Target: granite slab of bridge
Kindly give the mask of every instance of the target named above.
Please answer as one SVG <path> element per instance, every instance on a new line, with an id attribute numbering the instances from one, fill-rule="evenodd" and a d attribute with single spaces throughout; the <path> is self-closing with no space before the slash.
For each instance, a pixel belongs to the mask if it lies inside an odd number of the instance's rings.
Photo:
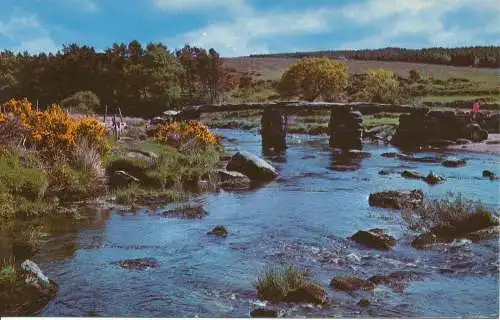
<path id="1" fill-rule="evenodd" d="M 287 115 L 298 111 L 315 110 L 326 110 L 331 112 L 329 127 L 331 147 L 346 150 L 353 149 L 362 150 L 363 118 L 363 114 L 372 114 L 381 112 L 408 113 L 415 110 L 415 107 L 405 105 L 379 104 L 358 102 L 353 103 L 315 102 L 293 101 L 288 102 L 278 102 L 256 103 L 205 105 L 189 106 L 182 108 L 178 116 L 181 120 L 199 120 L 202 113 L 231 112 L 249 110 L 262 110 L 261 130 L 262 138 L 262 143 L 264 150 L 273 149 L 276 151 L 282 151 L 286 149 L 287 119 Z"/>

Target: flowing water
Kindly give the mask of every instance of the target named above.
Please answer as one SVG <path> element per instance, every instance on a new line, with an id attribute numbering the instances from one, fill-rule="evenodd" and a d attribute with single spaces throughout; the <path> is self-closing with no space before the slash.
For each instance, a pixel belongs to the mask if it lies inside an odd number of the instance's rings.
<path id="1" fill-rule="evenodd" d="M 251 191 L 206 194 L 195 200 L 203 204 L 209 215 L 201 220 L 166 219 L 147 211 L 131 212 L 98 211 L 82 215 L 82 221 L 52 232 L 34 259 L 49 277 L 60 284 L 60 292 L 40 314 L 44 316 L 57 316 L 226 317 L 247 317 L 252 309 L 266 303 L 257 299 L 253 283 L 265 265 L 286 262 L 309 270 L 313 280 L 327 288 L 333 306 L 320 308 L 305 304 L 280 306 L 287 316 L 376 317 L 499 317 L 498 243 L 496 239 L 475 243 L 461 241 L 427 250 L 416 251 L 410 245 L 413 236 L 404 225 L 398 211 L 368 207 L 368 195 L 375 191 L 421 188 L 429 198 L 443 198 L 448 192 L 461 193 L 467 198 L 479 200 L 498 211 L 499 204 L 499 182 L 481 178 L 483 169 L 498 171 L 499 157 L 495 155 L 449 153 L 469 159 L 466 168 L 446 168 L 438 164 L 413 163 L 380 157 L 383 152 L 397 151 L 393 147 L 365 145 L 365 150 L 371 153 L 371 158 L 360 160 L 359 171 L 339 172 L 329 169 L 334 159 L 328 148 L 328 137 L 289 136 L 286 154 L 268 158 L 281 173 L 277 181 Z M 369 293 L 347 294 L 328 287 L 330 280 L 337 275 L 352 275 L 364 278 L 404 270 L 418 271 L 425 274 L 423 281 L 411 281 L 403 291 L 381 286 Z M 379 227 L 398 238 L 398 246 L 387 252 L 363 248 L 346 240 L 353 232 Z M 225 145 L 231 150 L 245 150 L 261 155 L 260 135 L 232 130 L 216 130 L 228 139 Z M 422 181 L 403 179 L 397 173 L 385 176 L 377 175 L 382 168 L 413 168 L 425 174 L 432 170 L 448 179 L 442 184 L 431 186 Z M 113 263 L 123 259 L 153 257 L 159 261 L 160 267 L 142 271 L 123 269 Z M 223 240 L 205 234 L 217 224 L 227 225 L 230 235 Z M 369 307 L 358 307 L 357 302 L 365 297 L 372 302 Z"/>

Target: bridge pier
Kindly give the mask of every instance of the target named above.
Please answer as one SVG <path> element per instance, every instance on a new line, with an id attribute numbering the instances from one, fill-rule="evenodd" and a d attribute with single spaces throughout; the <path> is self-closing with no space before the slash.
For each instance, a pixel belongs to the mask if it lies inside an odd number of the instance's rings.
<path id="1" fill-rule="evenodd" d="M 346 106 L 332 107 L 329 125 L 330 139 L 330 146 L 333 148 L 338 148 L 344 150 L 355 149 L 362 150 L 363 117 L 360 111 L 353 111 L 351 107 Z"/>
<path id="2" fill-rule="evenodd" d="M 263 112 L 261 122 L 262 146 L 265 151 L 273 148 L 275 152 L 280 152 L 286 149 L 287 118 L 287 117 L 284 111 L 276 108 L 266 107 Z"/>

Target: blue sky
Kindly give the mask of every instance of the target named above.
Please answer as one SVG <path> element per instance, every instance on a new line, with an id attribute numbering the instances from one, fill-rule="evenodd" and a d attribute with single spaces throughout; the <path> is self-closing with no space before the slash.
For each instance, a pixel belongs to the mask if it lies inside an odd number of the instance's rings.
<path id="1" fill-rule="evenodd" d="M 100 50 L 107 48 L 114 42 L 129 42 L 135 38 L 142 42 L 161 41 L 172 49 L 181 47 L 186 43 L 207 48 L 213 47 L 224 56 L 241 56 L 258 53 L 338 49 L 357 49 L 396 46 L 411 48 L 438 46 L 446 47 L 480 45 L 500 45 L 500 0 L 284 0 L 0 0 L 0 49 L 19 51 L 27 50 L 32 53 L 43 51 L 55 52 L 65 44 L 74 42 L 91 45 Z"/>

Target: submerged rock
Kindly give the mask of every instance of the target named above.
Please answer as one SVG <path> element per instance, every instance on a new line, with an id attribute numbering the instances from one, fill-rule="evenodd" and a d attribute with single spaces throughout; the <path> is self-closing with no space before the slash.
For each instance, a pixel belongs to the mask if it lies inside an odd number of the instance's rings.
<path id="1" fill-rule="evenodd" d="M 229 190 L 234 190 L 249 189 L 251 180 L 245 175 L 239 172 L 235 171 L 230 171 L 223 169 L 214 170 L 217 177 L 219 184 L 218 185 L 224 189 Z"/>
<path id="2" fill-rule="evenodd" d="M 381 175 L 388 175 L 392 173 L 391 170 L 387 169 L 383 169 L 379 171 L 378 174 Z"/>
<path id="3" fill-rule="evenodd" d="M 165 211 L 161 213 L 161 216 L 166 217 L 174 217 L 188 219 L 200 219 L 208 215 L 207 211 L 204 210 L 203 207 L 199 206 L 194 206 L 196 207 L 184 207 L 178 208 L 171 210 Z"/>
<path id="4" fill-rule="evenodd" d="M 396 158 L 399 154 L 400 153 L 392 152 L 386 152 L 381 154 L 382 157 L 391 158 Z"/>
<path id="5" fill-rule="evenodd" d="M 371 304 L 369 300 L 365 299 L 363 299 L 359 301 L 357 305 L 361 307 L 366 307 L 370 305 Z"/>
<path id="6" fill-rule="evenodd" d="M 302 285 L 298 288 L 294 290 L 288 292 L 284 299 L 285 302 L 300 303 L 307 303 L 322 304 L 326 302 L 327 298 L 327 292 L 322 286 L 315 284 L 307 283 Z"/>
<path id="7" fill-rule="evenodd" d="M 421 180 L 425 179 L 425 176 L 421 175 L 418 171 L 414 170 L 404 170 L 401 174 L 402 177 L 410 179 L 417 179 Z"/>
<path id="8" fill-rule="evenodd" d="M 485 170 L 482 172 L 482 176 L 485 177 L 489 178 L 490 180 L 494 180 L 496 178 L 496 174 L 493 172 L 489 170 Z"/>
<path id="9" fill-rule="evenodd" d="M 228 235 L 228 231 L 226 227 L 222 225 L 217 225 L 213 230 L 208 232 L 207 234 L 209 235 L 213 235 L 221 237 L 227 237 Z"/>
<path id="10" fill-rule="evenodd" d="M 396 239 L 388 234 L 385 234 L 383 230 L 379 229 L 372 229 L 368 231 L 359 231 L 352 236 L 351 237 L 352 240 L 367 247 L 372 248 L 383 250 L 389 250 L 396 245 Z"/>
<path id="11" fill-rule="evenodd" d="M 462 167 L 466 165 L 466 160 L 464 159 L 452 158 L 448 158 L 442 162 L 442 165 L 446 167 L 452 167 L 454 168 L 458 167 Z"/>
<path id="12" fill-rule="evenodd" d="M 385 208 L 396 209 L 401 209 L 408 206 L 415 207 L 422 204 L 424 196 L 423 191 L 418 189 L 407 191 L 386 191 L 374 193 L 370 194 L 369 198 L 369 202 L 370 206 Z"/>
<path id="13" fill-rule="evenodd" d="M 369 291 L 374 290 L 375 286 L 372 282 L 358 278 L 354 277 L 336 277 L 331 280 L 330 286 L 331 286 L 338 290 L 347 292 L 364 291 Z"/>
<path id="14" fill-rule="evenodd" d="M 423 280 L 423 276 L 421 273 L 410 271 L 399 271 L 391 273 L 387 276 L 379 275 L 373 276 L 367 280 L 377 285 L 387 285 L 391 287 L 395 290 L 401 292 L 407 288 L 410 281 L 419 281 Z"/>
<path id="15" fill-rule="evenodd" d="M 59 286 L 52 280 L 47 277 L 38 266 L 37 264 L 30 260 L 25 260 L 20 266 L 13 277 L 12 282 L 0 282 L 0 315 L 5 316 L 31 316 L 35 315 L 47 305 L 57 294 L 59 290 Z"/>
<path id="16" fill-rule="evenodd" d="M 329 168 L 334 171 L 344 172 L 349 171 L 355 171 L 360 169 L 362 167 L 358 164 L 347 164 L 333 163 Z"/>
<path id="17" fill-rule="evenodd" d="M 258 308 L 256 309 L 255 309 L 250 312 L 250 316 L 253 318 L 276 318 L 278 317 L 278 313 L 277 310 L 272 309 L 268 308 Z"/>
<path id="18" fill-rule="evenodd" d="M 354 149 L 351 149 L 346 152 L 342 155 L 348 158 L 359 159 L 364 159 L 372 157 L 370 156 L 372 155 L 368 152 Z"/>
<path id="19" fill-rule="evenodd" d="M 159 266 L 159 264 L 155 258 L 143 258 L 133 259 L 123 260 L 118 263 L 121 267 L 125 269 L 129 269 L 142 270 L 150 268 L 155 268 Z"/>
<path id="20" fill-rule="evenodd" d="M 247 176 L 252 180 L 257 181 L 270 181 L 274 179 L 279 176 L 278 172 L 273 166 L 263 159 L 251 153 L 243 151 L 241 151 L 232 156 L 226 168 L 227 170 L 232 171 L 236 171 L 242 173 Z"/>
<path id="21" fill-rule="evenodd" d="M 425 163 L 438 163 L 442 162 L 442 157 L 434 157 L 430 156 L 418 157 L 410 155 L 403 154 L 399 154 L 398 157 L 401 160 L 416 162 Z"/>

